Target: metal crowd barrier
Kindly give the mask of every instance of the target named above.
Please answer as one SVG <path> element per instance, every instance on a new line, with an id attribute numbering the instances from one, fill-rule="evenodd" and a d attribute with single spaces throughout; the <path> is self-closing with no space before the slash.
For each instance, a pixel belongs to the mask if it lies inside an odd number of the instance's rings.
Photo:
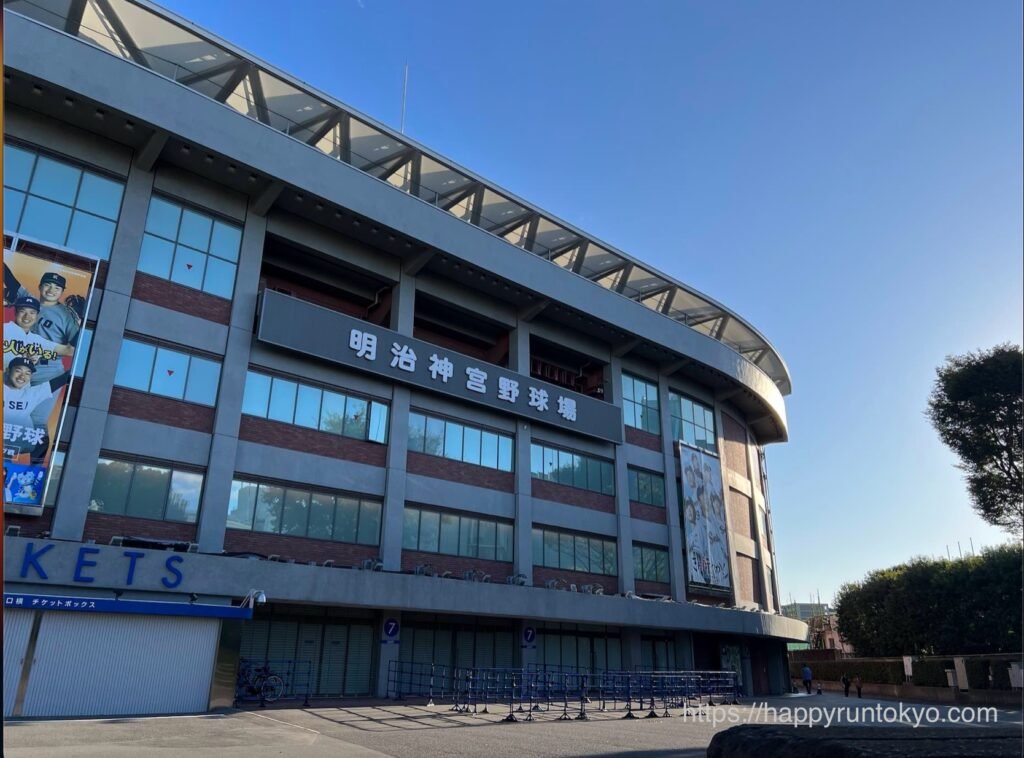
<path id="1" fill-rule="evenodd" d="M 649 718 L 669 716 L 670 709 L 702 708 L 738 703 L 739 685 L 737 673 L 730 671 L 664 671 L 656 672 L 612 671 L 594 672 L 569 666 L 530 665 L 526 668 L 451 668 L 434 664 L 391 661 L 388 674 L 388 696 L 399 700 L 407 696 L 428 697 L 428 706 L 433 706 L 435 698 L 452 701 L 451 710 L 470 714 L 488 714 L 491 707 L 508 710 L 505 721 L 519 721 L 517 714 L 526 714 L 522 720 L 533 721 L 535 713 L 559 713 L 558 719 L 588 720 L 588 708 L 606 712 L 624 711 L 624 718 Z"/>

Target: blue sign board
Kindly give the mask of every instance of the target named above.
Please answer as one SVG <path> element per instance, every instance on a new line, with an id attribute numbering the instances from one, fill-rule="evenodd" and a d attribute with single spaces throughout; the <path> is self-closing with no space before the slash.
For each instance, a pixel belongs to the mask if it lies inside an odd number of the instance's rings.
<path id="1" fill-rule="evenodd" d="M 395 618 L 389 618 L 385 620 L 383 627 L 385 635 L 389 638 L 393 638 L 397 636 L 400 628 L 399 623 Z"/>
<path id="2" fill-rule="evenodd" d="M 532 626 L 525 626 L 522 635 L 523 641 L 522 648 L 536 648 L 536 629 Z"/>
<path id="3" fill-rule="evenodd" d="M 200 617 L 234 619 L 251 619 L 253 612 L 251 608 L 226 605 L 219 605 L 156 601 L 125 600 L 105 598 L 4 593 L 4 609 L 9 610 L 14 609 L 98 613 L 110 613 Z"/>

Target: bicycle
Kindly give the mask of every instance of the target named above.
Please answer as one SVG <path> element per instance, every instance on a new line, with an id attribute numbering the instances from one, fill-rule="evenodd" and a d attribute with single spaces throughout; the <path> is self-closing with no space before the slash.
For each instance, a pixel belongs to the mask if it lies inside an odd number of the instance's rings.
<path id="1" fill-rule="evenodd" d="M 268 666 L 257 666 L 247 665 L 239 672 L 239 684 L 243 697 L 259 697 L 262 702 L 274 702 L 284 694 L 285 684 L 282 677 L 271 672 Z"/>

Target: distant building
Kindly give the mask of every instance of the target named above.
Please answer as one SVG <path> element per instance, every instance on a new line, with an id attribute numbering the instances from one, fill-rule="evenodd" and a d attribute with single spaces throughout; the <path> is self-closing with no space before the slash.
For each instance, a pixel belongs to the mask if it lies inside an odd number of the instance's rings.
<path id="1" fill-rule="evenodd" d="M 833 609 L 824 603 L 791 603 L 781 606 L 782 614 L 788 617 L 806 621 L 814 616 L 829 615 L 833 613 Z"/>

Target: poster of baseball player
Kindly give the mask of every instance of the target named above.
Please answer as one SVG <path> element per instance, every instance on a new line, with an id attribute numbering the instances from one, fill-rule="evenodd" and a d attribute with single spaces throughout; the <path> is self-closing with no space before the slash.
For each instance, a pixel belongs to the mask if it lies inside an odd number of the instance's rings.
<path id="1" fill-rule="evenodd" d="M 79 346 L 98 264 L 98 260 L 24 241 L 18 250 L 4 249 L 3 403 L 4 407 L 4 508 L 23 513 L 41 513 L 52 455 L 57 446 L 68 400 L 75 352 Z"/>

